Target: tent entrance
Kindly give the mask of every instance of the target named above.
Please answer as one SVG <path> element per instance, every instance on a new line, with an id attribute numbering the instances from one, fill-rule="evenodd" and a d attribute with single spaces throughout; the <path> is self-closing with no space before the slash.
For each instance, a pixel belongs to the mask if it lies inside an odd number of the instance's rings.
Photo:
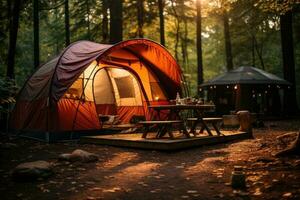
<path id="1" fill-rule="evenodd" d="M 92 89 L 96 111 L 98 115 L 113 115 L 117 116 L 118 121 L 115 121 L 115 123 L 125 124 L 130 123 L 132 117 L 137 116 L 145 116 L 145 112 L 143 104 L 143 99 L 145 99 L 141 90 L 141 86 L 136 76 L 127 70 L 122 68 L 106 66 L 99 69 L 94 75 Z"/>

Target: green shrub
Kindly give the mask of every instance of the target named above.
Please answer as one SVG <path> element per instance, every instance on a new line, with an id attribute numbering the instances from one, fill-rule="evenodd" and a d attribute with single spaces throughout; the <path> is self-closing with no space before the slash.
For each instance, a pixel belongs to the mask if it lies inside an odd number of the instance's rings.
<path id="1" fill-rule="evenodd" d="M 17 85 L 16 84 L 14 79 L 10 79 L 5 77 L 0 77 L 0 112 L 9 112 L 9 105 L 15 103 L 17 94 L 19 89 Z"/>

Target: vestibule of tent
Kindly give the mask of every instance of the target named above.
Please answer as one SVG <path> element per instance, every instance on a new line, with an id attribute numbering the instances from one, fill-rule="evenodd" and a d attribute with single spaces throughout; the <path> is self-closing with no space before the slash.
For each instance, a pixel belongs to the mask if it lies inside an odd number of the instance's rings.
<path id="1" fill-rule="evenodd" d="M 182 76 L 180 68 L 175 60 L 165 48 L 158 44 L 152 41 L 144 39 L 136 39 L 119 43 L 115 45 L 109 45 L 99 44 L 87 41 L 82 41 L 72 44 L 58 57 L 41 66 L 27 81 L 20 92 L 11 119 L 11 128 L 31 137 L 35 137 L 41 133 L 46 133 L 42 139 L 53 140 L 60 138 L 68 139 L 68 137 L 76 132 L 82 132 L 93 131 L 101 129 L 103 125 L 99 119 L 99 115 L 118 115 L 119 123 L 124 124 L 129 123 L 134 116 L 143 116 L 148 120 L 153 114 L 148 108 L 149 105 L 158 104 L 167 104 L 169 99 L 174 99 L 177 92 L 181 92 L 181 81 Z"/>

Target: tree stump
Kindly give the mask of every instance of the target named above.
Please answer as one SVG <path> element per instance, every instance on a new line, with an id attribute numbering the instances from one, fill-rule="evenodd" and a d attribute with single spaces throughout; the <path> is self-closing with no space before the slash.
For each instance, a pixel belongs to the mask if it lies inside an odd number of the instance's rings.
<path id="1" fill-rule="evenodd" d="M 240 125 L 239 130 L 240 131 L 246 132 L 252 135 L 252 119 L 249 111 L 245 110 L 243 111 L 238 111 L 237 114 L 239 121 Z"/>

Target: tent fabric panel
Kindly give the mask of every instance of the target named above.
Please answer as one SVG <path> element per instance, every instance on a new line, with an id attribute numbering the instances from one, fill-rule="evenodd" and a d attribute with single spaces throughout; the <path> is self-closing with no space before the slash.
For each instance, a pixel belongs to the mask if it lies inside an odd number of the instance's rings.
<path id="1" fill-rule="evenodd" d="M 144 106 L 118 106 L 117 109 L 117 115 L 119 116 L 119 120 L 120 120 L 122 124 L 130 123 L 130 119 L 134 116 L 136 115 L 141 116 L 145 116 Z"/>
<path id="2" fill-rule="evenodd" d="M 64 96 L 64 98 L 74 99 L 78 99 L 77 100 L 81 98 L 83 93 L 83 80 L 82 78 L 78 78 L 68 89 L 65 93 Z"/>
<path id="3" fill-rule="evenodd" d="M 114 78 L 118 91 L 120 98 L 134 98 L 135 96 L 135 91 L 133 81 L 131 77 L 129 76 L 125 76 L 127 77 Z"/>
<path id="4" fill-rule="evenodd" d="M 41 66 L 27 81 L 22 89 L 18 98 L 21 100 L 31 101 L 43 98 L 48 97 L 51 81 L 51 77 L 53 76 L 55 65 L 57 64 L 58 58 L 56 58 Z"/>
<path id="5" fill-rule="evenodd" d="M 82 86 L 84 89 L 84 96 L 86 101 L 94 101 L 93 83 L 95 74 L 96 74 L 98 69 L 99 69 L 99 66 L 97 66 L 97 62 L 95 61 L 93 61 L 84 71 L 82 74 L 83 74 L 83 78 L 84 82 Z"/>
<path id="6" fill-rule="evenodd" d="M 96 110 L 97 114 L 108 115 L 116 115 L 117 113 L 117 108 L 115 104 L 96 104 Z"/>
<path id="7" fill-rule="evenodd" d="M 48 113 L 47 106 L 47 100 L 43 99 L 38 99 L 40 100 L 30 101 L 21 101 L 23 100 L 18 101 L 16 105 L 15 106 L 14 111 L 12 114 L 10 121 L 12 127 L 17 130 L 22 130 L 43 131 L 47 131 L 47 117 Z"/>
<path id="8" fill-rule="evenodd" d="M 81 42 L 74 43 L 68 47 L 62 55 L 56 69 L 53 79 L 51 91 L 51 98 L 57 102 L 60 98 L 69 87 L 79 76 L 84 70 L 88 66 L 108 49 L 112 46 L 111 45 L 101 44 L 96 43 L 87 41 L 79 41 Z"/>
<path id="9" fill-rule="evenodd" d="M 80 130 L 86 130 L 99 129 L 100 125 L 96 111 L 96 110 L 95 106 L 93 102 L 86 102 L 88 101 L 83 102 L 81 101 L 62 98 L 58 103 L 58 129 L 63 131 Z M 80 104 L 78 107 L 78 103 Z M 74 122 L 74 127 L 73 125 Z"/>
<path id="10" fill-rule="evenodd" d="M 113 88 L 115 98 L 115 102 L 117 106 L 141 106 L 142 104 L 141 90 L 140 89 L 139 84 L 134 76 L 129 72 L 124 69 L 108 68 L 108 73 L 110 77 Z M 118 87 L 116 81 L 117 78 L 123 78 L 126 77 L 130 77 L 133 83 L 134 97 L 124 98 L 123 99 L 120 95 Z"/>
<path id="11" fill-rule="evenodd" d="M 106 69 L 102 69 L 96 73 L 94 80 L 94 92 L 95 103 L 96 105 L 103 104 L 114 104 L 115 102 L 114 92 L 110 81 L 111 81 L 107 73 Z"/>
<path id="12" fill-rule="evenodd" d="M 169 56 L 167 56 L 168 53 L 160 47 L 159 47 L 155 45 L 146 45 L 136 44 L 138 45 L 133 45 L 126 48 L 130 48 L 132 52 L 135 52 L 140 56 L 146 61 L 150 63 L 154 66 L 158 68 L 161 72 L 170 77 L 170 79 L 174 81 L 175 83 L 180 84 L 181 80 L 181 71 L 178 65 L 174 60 L 174 59 Z"/>

